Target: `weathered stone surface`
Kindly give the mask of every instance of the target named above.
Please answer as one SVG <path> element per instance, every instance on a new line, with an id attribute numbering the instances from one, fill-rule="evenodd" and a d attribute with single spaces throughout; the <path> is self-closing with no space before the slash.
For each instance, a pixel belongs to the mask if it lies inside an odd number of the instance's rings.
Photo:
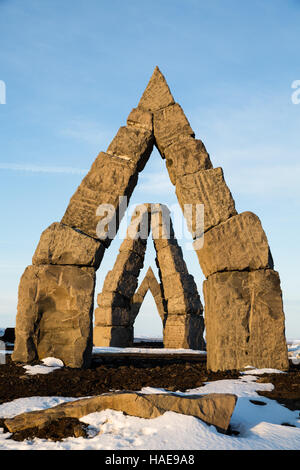
<path id="1" fill-rule="evenodd" d="M 188 274 L 183 275 L 179 272 L 175 272 L 170 275 L 164 276 L 163 267 L 161 267 L 163 288 L 165 298 L 168 299 L 179 296 L 180 295 L 185 296 L 189 296 L 197 291 L 193 276 Z"/>
<path id="2" fill-rule="evenodd" d="M 34 265 L 39 265 L 43 264 L 89 266 L 98 268 L 103 257 L 105 249 L 101 242 L 59 222 L 55 222 L 48 227 L 42 234 L 40 240 L 33 257 L 32 261 Z"/>
<path id="3" fill-rule="evenodd" d="M 178 294 L 175 292 L 173 297 L 167 299 L 167 310 L 169 314 L 181 315 L 188 314 L 203 315 L 203 307 L 199 296 L 197 291 L 186 295 L 182 295 L 182 292 Z"/>
<path id="4" fill-rule="evenodd" d="M 97 299 L 98 306 L 104 308 L 112 306 L 113 307 L 127 308 L 129 306 L 129 302 L 128 298 L 124 296 L 117 292 L 106 291 L 98 294 Z"/>
<path id="5" fill-rule="evenodd" d="M 186 274 L 188 274 L 187 266 L 183 258 L 182 248 L 177 244 L 169 244 L 164 247 L 157 250 L 157 266 L 163 266 L 164 277 L 174 274 L 174 272 L 180 272 Z"/>
<path id="6" fill-rule="evenodd" d="M 116 261 L 114 265 L 114 271 L 119 272 L 122 270 L 127 273 L 129 273 L 135 276 L 139 276 L 140 271 L 143 267 L 144 263 L 144 258 L 133 251 L 120 251 L 117 257 Z"/>
<path id="7" fill-rule="evenodd" d="M 127 206 L 123 207 L 124 203 L 121 199 L 124 195 L 127 199 L 127 203 L 138 180 L 136 165 L 128 160 L 110 155 L 101 152 L 96 159 L 89 172 L 83 180 L 71 199 L 67 209 L 62 219 L 62 223 L 71 227 L 74 227 L 95 238 L 99 238 L 99 223 L 104 220 L 107 221 L 107 212 L 103 210 L 96 214 L 98 207 L 103 204 L 109 204 L 115 216 L 112 220 L 111 225 L 113 233 L 115 226 L 117 230 L 120 221 Z M 109 246 L 115 234 L 114 232 L 111 237 L 103 237 L 104 246 Z"/>
<path id="8" fill-rule="evenodd" d="M 147 274 L 148 280 L 148 285 L 153 297 L 161 296 L 162 290 L 161 286 L 158 282 L 155 275 L 154 274 L 152 269 L 151 266 L 148 270 Z"/>
<path id="9" fill-rule="evenodd" d="M 212 164 L 203 142 L 192 137 L 188 136 L 184 136 L 179 138 L 166 148 L 164 152 L 164 156 L 171 181 L 175 186 L 176 182 L 176 178 L 189 174 L 198 172 L 200 170 L 204 170 L 212 168 Z"/>
<path id="10" fill-rule="evenodd" d="M 67 367 L 84 367 L 89 365 L 91 359 L 92 341 L 92 324 L 95 278 L 95 269 L 86 267 L 42 265 L 40 266 L 28 266 L 21 279 L 19 287 L 18 310 L 16 321 L 16 340 L 12 359 L 17 362 L 29 362 L 35 359 L 40 359 L 51 356 L 61 359 Z"/>
<path id="11" fill-rule="evenodd" d="M 132 346 L 133 342 L 133 327 L 113 326 L 109 325 L 103 326 L 95 325 L 93 332 L 93 336 L 94 346 L 99 347 L 128 347 Z"/>
<path id="12" fill-rule="evenodd" d="M 160 204 L 151 204 L 151 224 L 152 236 L 154 243 L 156 252 L 159 252 L 160 250 L 173 244 L 177 246 L 177 242 L 174 231 L 172 221 L 170 216 L 170 212 L 166 205 Z"/>
<path id="13" fill-rule="evenodd" d="M 166 319 L 164 330 L 164 347 L 167 348 L 181 349 L 182 348 L 186 349 L 205 350 L 205 343 L 203 339 L 204 321 L 202 316 L 186 314 L 182 315 L 173 315 L 169 313 Z"/>
<path id="14" fill-rule="evenodd" d="M 153 296 L 157 309 L 158 313 L 164 325 L 167 314 L 168 316 L 167 309 L 167 301 L 163 298 L 162 294 L 157 294 L 159 295 Z"/>
<path id="15" fill-rule="evenodd" d="M 202 271 L 206 277 L 214 273 L 222 271 L 249 270 L 254 270 L 264 268 L 269 268 L 273 269 L 274 266 L 267 239 L 258 217 L 254 214 L 250 212 L 244 212 L 231 218 L 206 232 L 204 238 L 204 245 L 202 249 L 196 251 Z"/>
<path id="16" fill-rule="evenodd" d="M 105 307 L 107 308 L 97 307 L 94 312 L 95 318 L 95 326 L 106 326 L 110 325 L 119 326 L 131 326 L 131 313 L 129 308 L 113 307 Z"/>
<path id="17" fill-rule="evenodd" d="M 67 402 L 48 409 L 29 412 L 20 414 L 14 417 L 5 420 L 5 424 L 11 433 L 32 427 L 41 427 L 53 420 L 67 417 L 80 418 L 89 414 L 107 409 L 113 409 L 117 411 L 121 411 L 130 416 L 136 416 L 147 419 L 155 418 L 163 414 L 167 411 L 171 411 L 195 417 L 200 419 L 208 424 L 216 426 L 218 430 L 224 432 L 228 429 L 231 417 L 235 407 L 237 399 L 236 395 L 228 394 L 210 394 L 199 397 L 182 397 L 177 395 L 167 394 L 152 394 L 142 395 L 141 393 L 127 392 L 119 392 L 115 393 L 109 393 L 98 396 Z"/>
<path id="18" fill-rule="evenodd" d="M 107 149 L 107 153 L 112 155 L 134 163 L 139 171 L 143 169 L 148 160 L 153 149 L 154 142 L 153 133 L 144 129 L 131 126 L 122 126 L 119 130 Z"/>
<path id="19" fill-rule="evenodd" d="M 138 107 L 146 110 L 153 111 L 166 107 L 170 105 L 174 104 L 174 99 L 171 93 L 167 83 L 163 75 L 157 66 L 139 102 Z"/>
<path id="20" fill-rule="evenodd" d="M 249 365 L 259 368 L 273 368 L 283 370 L 288 369 L 288 362 L 283 309 L 279 275 L 273 270 L 268 269 L 249 272 L 241 272 L 237 271 L 213 274 L 204 282 L 205 318 L 207 349 L 207 367 L 213 371 L 231 369 L 241 369 Z"/>
<path id="21" fill-rule="evenodd" d="M 131 251 L 137 254 L 141 257 L 143 258 L 145 254 L 147 244 L 147 240 L 135 239 L 130 239 L 126 238 L 122 243 L 119 250 L 120 253 L 124 251 L 125 252 L 129 252 Z"/>
<path id="22" fill-rule="evenodd" d="M 176 141 L 181 137 L 194 137 L 194 132 L 189 123 L 181 107 L 177 102 L 175 104 L 154 112 L 153 117 L 154 130 L 155 142 L 160 153 L 164 159 L 164 157 L 167 147 Z"/>
<path id="23" fill-rule="evenodd" d="M 230 191 L 225 182 L 222 168 L 214 168 L 216 169 L 203 170 L 177 178 L 176 183 L 176 193 L 180 204 L 186 218 L 188 228 L 195 238 L 202 235 L 202 230 L 206 231 L 226 220 L 232 216 L 237 214 L 234 201 Z M 197 227 L 194 220 L 188 217 L 187 212 L 184 207 L 185 204 L 190 205 L 204 204 L 204 227 Z"/>
<path id="24" fill-rule="evenodd" d="M 129 115 L 127 119 L 127 125 L 128 127 L 132 126 L 143 129 L 147 131 L 153 132 L 153 117 L 152 113 L 141 108 L 134 108 Z"/>
<path id="25" fill-rule="evenodd" d="M 130 298 L 132 297 L 137 287 L 138 283 L 137 276 L 126 272 L 127 271 L 119 270 L 117 271 L 113 269 L 107 273 L 103 286 L 102 292 L 117 292 L 125 297 Z"/>
<path id="26" fill-rule="evenodd" d="M 188 272 L 187 267 L 184 261 L 182 251 L 178 244 L 174 234 L 172 223 L 170 217 L 169 212 L 165 206 L 157 204 L 154 211 L 151 216 L 151 221 L 152 233 L 157 256 L 156 261 L 159 271 L 159 275 L 161 280 L 162 290 L 161 295 L 163 304 L 167 314 L 164 315 L 164 345 L 169 347 L 194 348 L 199 349 L 199 344 L 203 345 L 203 309 L 194 279 Z M 173 326 L 175 319 L 180 317 L 180 327 Z M 162 239 L 156 238 L 157 234 L 157 227 L 160 231 L 159 235 L 165 236 Z M 191 326 L 195 326 L 195 333 L 190 333 Z M 201 317 L 196 320 L 194 317 Z M 174 320 L 169 319 L 174 316 Z"/>

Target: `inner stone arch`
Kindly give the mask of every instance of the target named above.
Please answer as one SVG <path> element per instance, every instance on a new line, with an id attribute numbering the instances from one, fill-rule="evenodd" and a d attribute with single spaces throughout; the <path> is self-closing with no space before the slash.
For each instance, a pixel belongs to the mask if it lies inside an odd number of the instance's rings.
<path id="1" fill-rule="evenodd" d="M 204 326 L 203 315 L 203 309 L 194 279 L 188 272 L 181 249 L 176 239 L 170 216 L 170 212 L 165 205 L 148 203 L 137 208 L 138 215 L 134 214 L 128 228 L 127 235 L 120 248 L 114 267 L 106 276 L 101 293 L 98 297 L 98 307 L 95 311 L 94 346 L 112 346 L 125 347 L 133 344 L 133 325 L 148 290 L 152 293 L 160 316 L 163 323 L 163 338 L 164 346 L 170 348 L 204 349 L 203 330 Z M 147 242 L 150 231 L 150 226 L 156 254 L 156 261 L 160 280 L 159 283 L 150 267 L 143 281 L 137 291 L 138 278 L 143 265 Z"/>
<path id="2" fill-rule="evenodd" d="M 157 341 L 163 342 L 163 337 L 164 323 L 166 312 L 166 305 L 161 292 L 161 288 L 151 266 L 150 266 L 132 299 L 132 303 L 131 308 L 133 320 L 133 337 L 135 342 L 139 339 L 152 338 L 156 338 Z"/>

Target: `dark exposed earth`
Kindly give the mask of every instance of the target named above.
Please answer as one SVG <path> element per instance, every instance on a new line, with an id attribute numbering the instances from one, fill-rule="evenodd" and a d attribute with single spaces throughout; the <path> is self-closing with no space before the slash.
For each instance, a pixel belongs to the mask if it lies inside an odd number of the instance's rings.
<path id="1" fill-rule="evenodd" d="M 123 354 L 104 354 L 94 355 L 91 367 L 87 369 L 74 369 L 65 367 L 43 375 L 28 375 L 22 365 L 11 362 L 10 354 L 6 354 L 6 364 L 0 364 L 0 404 L 19 398 L 35 396 L 56 396 L 77 397 L 90 396 L 116 390 L 126 390 L 137 391 L 144 387 L 151 387 L 162 388 L 172 391 L 184 391 L 202 386 L 206 382 L 225 379 L 232 379 L 240 377 L 240 371 L 211 372 L 206 369 L 206 355 L 199 355 Z M 300 365 L 295 365 L 290 362 L 290 370 L 284 374 L 265 374 L 258 377 L 257 382 L 273 383 L 274 389 L 270 392 L 257 392 L 258 394 L 275 400 L 292 410 L 300 410 Z M 35 437 L 42 437 L 58 440 L 64 437 L 86 435 L 85 425 L 74 418 L 63 421 L 54 422 L 45 429 L 30 429 L 13 435 L 12 438 L 18 440 Z M 0 427 L 3 427 L 3 420 L 0 419 Z M 150 347 L 146 343 L 142 346 Z"/>

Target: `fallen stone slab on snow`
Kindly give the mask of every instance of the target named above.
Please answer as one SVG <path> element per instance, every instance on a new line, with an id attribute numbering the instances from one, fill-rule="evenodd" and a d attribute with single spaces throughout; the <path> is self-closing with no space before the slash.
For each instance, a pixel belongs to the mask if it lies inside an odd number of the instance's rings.
<path id="1" fill-rule="evenodd" d="M 171 411 L 182 414 L 196 417 L 208 424 L 213 425 L 221 432 L 226 432 L 229 426 L 230 419 L 235 407 L 237 399 L 236 395 L 230 394 L 222 394 L 214 393 L 201 396 L 195 396 L 183 397 L 172 394 L 150 394 L 144 395 L 140 393 L 130 392 L 116 392 L 95 396 L 61 404 L 49 409 L 38 411 L 27 412 L 5 420 L 5 424 L 10 432 L 14 432 L 37 426 L 42 427 L 54 420 L 69 417 L 76 418 L 80 418 L 89 414 L 107 409 L 111 409 L 123 412 L 128 415 L 149 419 L 159 417 L 167 411 Z"/>

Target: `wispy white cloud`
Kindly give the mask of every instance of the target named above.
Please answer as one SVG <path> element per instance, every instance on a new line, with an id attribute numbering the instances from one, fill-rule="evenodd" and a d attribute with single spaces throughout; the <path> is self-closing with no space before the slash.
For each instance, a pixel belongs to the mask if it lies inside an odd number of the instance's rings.
<path id="1" fill-rule="evenodd" d="M 299 195 L 300 165 L 288 165 L 259 166 L 253 167 L 245 167 L 238 169 L 235 168 L 231 173 L 227 171 L 228 175 L 227 180 L 230 181 L 230 188 L 242 194 L 249 194 L 254 196 L 265 195 L 274 198 L 275 196 L 282 197 L 282 194 Z"/>
<path id="2" fill-rule="evenodd" d="M 83 119 L 77 118 L 79 119 L 74 119 L 58 132 L 63 136 L 90 144 L 99 146 L 99 148 L 107 148 L 110 142 L 112 133 L 103 127 L 101 123 Z"/>
<path id="3" fill-rule="evenodd" d="M 142 175 L 141 174 L 141 178 L 137 188 L 138 189 L 143 192 L 149 194 L 149 193 L 154 194 L 169 194 L 170 192 L 174 192 L 174 187 L 171 182 L 168 174 L 161 172 L 155 172 Z"/>
<path id="4" fill-rule="evenodd" d="M 23 171 L 38 173 L 53 173 L 76 174 L 81 174 L 85 175 L 88 171 L 88 169 L 82 169 L 71 167 L 46 166 L 41 166 L 33 164 L 24 164 L 4 163 L 0 163 L 0 170 Z"/>

